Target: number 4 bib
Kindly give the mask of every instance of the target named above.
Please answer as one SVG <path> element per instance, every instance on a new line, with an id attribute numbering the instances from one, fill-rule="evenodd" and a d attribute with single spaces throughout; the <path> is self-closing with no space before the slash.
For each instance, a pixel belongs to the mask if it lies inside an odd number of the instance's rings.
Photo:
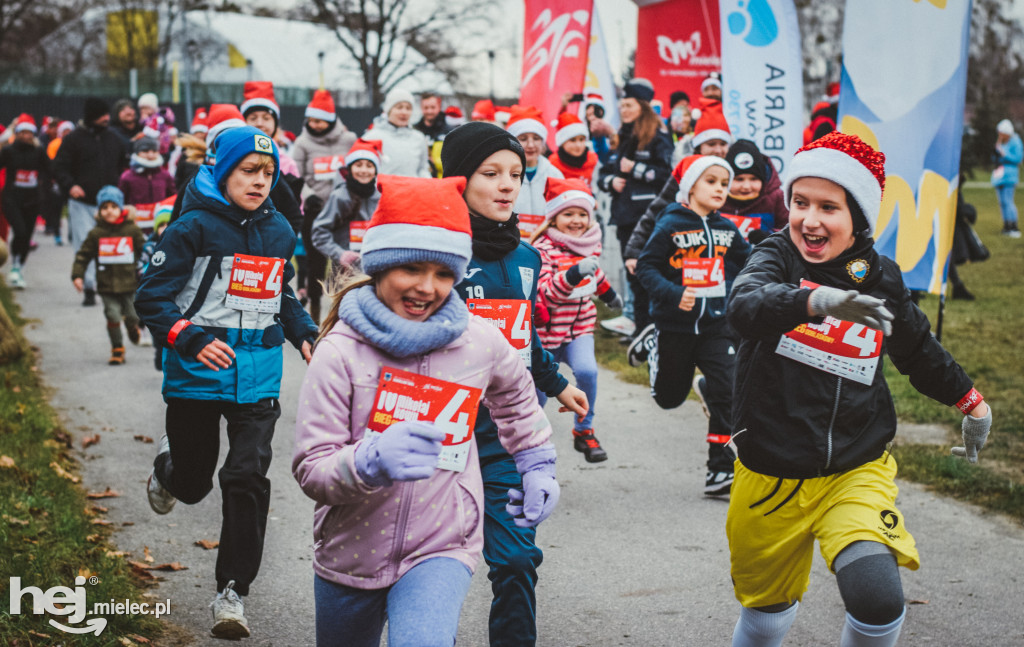
<path id="1" fill-rule="evenodd" d="M 284 259 L 263 257 L 241 254 L 235 254 L 233 260 L 228 288 L 225 298 L 225 305 L 236 310 L 265 313 L 280 313 L 284 263 Z"/>
<path id="2" fill-rule="evenodd" d="M 883 336 L 882 332 L 864 325 L 841 320 L 828 316 L 822 324 L 802 324 L 781 337 L 775 352 L 783 356 L 823 371 L 867 385 L 872 383 L 878 364 Z M 804 280 L 800 283 L 802 288 L 816 288 L 817 284 Z"/>
<path id="3" fill-rule="evenodd" d="M 467 307 L 471 312 L 487 320 L 499 330 L 510 344 L 515 348 L 525 363 L 528 369 L 532 366 L 532 328 L 531 302 L 527 300 L 477 299 L 467 299 Z"/>

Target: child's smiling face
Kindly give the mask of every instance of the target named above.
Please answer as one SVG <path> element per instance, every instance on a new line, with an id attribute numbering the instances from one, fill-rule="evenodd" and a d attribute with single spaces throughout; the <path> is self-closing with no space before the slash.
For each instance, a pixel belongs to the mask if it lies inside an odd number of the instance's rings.
<path id="1" fill-rule="evenodd" d="M 814 263 L 822 263 L 834 259 L 854 244 L 855 238 L 852 213 L 847 202 L 846 192 L 842 186 L 824 178 L 804 177 L 794 181 L 791 190 L 789 227 L 791 239 L 805 260 Z"/>
<path id="2" fill-rule="evenodd" d="M 556 230 L 573 237 L 579 237 L 586 233 L 590 227 L 590 216 L 585 209 L 575 206 L 566 209 L 560 212 L 556 215 L 552 224 Z"/>
<path id="3" fill-rule="evenodd" d="M 99 212 L 100 217 L 105 223 L 113 224 L 121 217 L 122 209 L 116 203 L 108 201 L 100 205 Z"/>

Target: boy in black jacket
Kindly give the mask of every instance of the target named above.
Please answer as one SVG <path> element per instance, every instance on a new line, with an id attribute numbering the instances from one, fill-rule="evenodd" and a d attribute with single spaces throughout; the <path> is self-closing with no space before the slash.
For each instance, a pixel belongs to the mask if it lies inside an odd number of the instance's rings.
<path id="1" fill-rule="evenodd" d="M 664 409 L 676 408 L 686 399 L 692 382 L 705 405 L 709 418 L 708 434 L 709 454 L 704 494 L 710 496 L 728 494 L 733 478 L 733 454 L 728 446 L 731 430 L 731 399 L 735 352 L 733 334 L 725 319 L 726 301 L 731 283 L 749 255 L 750 247 L 734 224 L 716 211 L 725 203 L 732 177 L 731 165 L 719 157 L 693 155 L 681 161 L 680 189 L 675 203 L 666 208 L 638 260 L 636 275 L 650 296 L 655 331 L 637 339 L 631 347 L 631 363 L 637 365 L 635 348 L 643 346 L 648 359 L 652 394 L 657 404 Z M 701 369 L 703 376 L 693 380 L 696 367 Z"/>

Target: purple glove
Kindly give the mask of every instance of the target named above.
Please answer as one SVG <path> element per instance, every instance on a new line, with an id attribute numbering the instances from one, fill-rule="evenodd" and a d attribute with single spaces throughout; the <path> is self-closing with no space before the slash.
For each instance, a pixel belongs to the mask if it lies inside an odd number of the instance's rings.
<path id="1" fill-rule="evenodd" d="M 539 447 L 519 452 L 513 456 L 517 469 L 523 480 L 523 492 L 511 488 L 508 493 L 510 501 L 506 508 L 517 526 L 525 528 L 536 526 L 547 518 L 555 507 L 559 498 L 560 489 L 555 476 L 556 453 L 553 445 L 549 443 Z"/>
<path id="2" fill-rule="evenodd" d="M 432 423 L 415 421 L 403 421 L 391 425 L 380 435 L 365 439 L 355 451 L 355 465 L 360 478 L 372 487 L 391 486 L 393 481 L 411 481 L 429 478 L 434 472 L 445 434 Z"/>

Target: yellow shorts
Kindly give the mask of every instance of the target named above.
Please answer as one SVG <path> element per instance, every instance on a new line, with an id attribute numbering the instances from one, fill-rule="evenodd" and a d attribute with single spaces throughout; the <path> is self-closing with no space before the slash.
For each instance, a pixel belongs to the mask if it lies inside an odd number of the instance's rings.
<path id="1" fill-rule="evenodd" d="M 727 521 L 727 529 L 731 558 L 731 571 L 736 597 L 744 607 L 758 607 L 800 600 L 808 585 L 815 538 L 819 542 L 822 555 L 831 570 L 834 558 L 852 542 L 864 540 L 882 543 L 890 548 L 900 565 L 915 571 L 919 566 L 919 558 L 913 538 L 904 525 L 903 516 L 894 504 L 899 490 L 894 482 L 897 466 L 894 458 L 889 454 L 845 473 L 810 479 L 780 479 L 751 471 L 736 460 Z"/>

